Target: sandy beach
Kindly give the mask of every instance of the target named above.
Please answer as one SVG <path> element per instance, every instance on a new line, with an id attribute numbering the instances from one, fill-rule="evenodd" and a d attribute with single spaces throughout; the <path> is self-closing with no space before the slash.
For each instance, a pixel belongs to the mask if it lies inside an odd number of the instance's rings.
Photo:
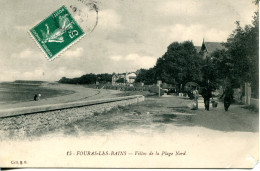
<path id="1" fill-rule="evenodd" d="M 88 88 L 85 87 L 80 85 L 60 84 L 46 84 L 48 85 L 44 85 L 41 87 L 47 88 L 61 90 L 66 90 L 73 91 L 75 92 L 67 95 L 63 95 L 49 98 L 45 98 L 43 93 L 40 100 L 38 101 L 30 101 L 13 103 L 7 104 L 9 103 L 4 103 L 0 104 L 0 110 L 3 109 L 8 109 L 21 107 L 38 106 L 50 104 L 54 104 L 72 102 L 77 101 L 90 100 L 94 100 L 103 98 L 107 98 L 116 97 L 116 94 L 120 93 L 119 91 L 115 90 L 96 89 Z"/>

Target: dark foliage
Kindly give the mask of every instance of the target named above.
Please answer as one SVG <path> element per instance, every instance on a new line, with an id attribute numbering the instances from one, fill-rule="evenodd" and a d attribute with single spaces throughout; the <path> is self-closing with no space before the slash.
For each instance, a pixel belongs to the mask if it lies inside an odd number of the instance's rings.
<path id="1" fill-rule="evenodd" d="M 118 83 L 125 83 L 125 79 L 123 78 L 119 78 L 119 79 L 115 81 Z"/>
<path id="2" fill-rule="evenodd" d="M 137 77 L 136 82 L 143 82 L 146 84 L 153 84 L 157 82 L 157 80 L 163 80 L 161 81 L 168 84 L 177 85 L 183 88 L 186 83 L 191 81 L 198 82 L 201 80 L 201 64 L 202 60 L 201 56 L 197 53 L 193 43 L 189 41 L 186 41 L 182 43 L 175 42 L 169 45 L 166 53 L 161 57 L 157 61 L 156 65 L 148 70 L 141 69 Z"/>
<path id="3" fill-rule="evenodd" d="M 70 78 L 62 77 L 59 81 L 59 83 L 74 84 L 94 84 L 98 81 L 100 83 L 107 83 L 112 81 L 112 75 L 110 74 L 104 73 L 106 74 L 96 74 L 98 75 L 94 74 L 90 73 L 91 74 L 87 74 L 77 78 Z"/>
<path id="4" fill-rule="evenodd" d="M 140 69 L 136 79 L 135 82 L 142 82 L 146 85 L 150 85 L 155 84 L 157 80 L 155 78 L 155 72 L 154 68 L 151 68 L 147 70 L 145 69 Z"/>

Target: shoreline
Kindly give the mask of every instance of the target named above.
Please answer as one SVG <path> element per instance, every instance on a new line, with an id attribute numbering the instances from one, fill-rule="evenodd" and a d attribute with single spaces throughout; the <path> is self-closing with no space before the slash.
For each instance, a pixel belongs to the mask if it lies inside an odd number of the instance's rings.
<path id="1" fill-rule="evenodd" d="M 32 101 L 34 100 L 21 102 L 11 103 L 0 103 L 0 110 L 3 109 L 8 109 L 22 107 L 36 106 L 43 105 L 51 104 L 64 103 L 78 101 L 85 99 L 93 100 L 103 98 L 117 97 L 117 96 L 120 92 L 116 90 L 95 89 L 85 87 L 82 85 L 78 85 L 62 84 L 59 83 L 55 84 L 50 84 L 42 85 L 42 87 L 57 90 L 73 91 L 72 93 L 66 94 L 57 94 L 57 96 L 50 97 L 48 98 L 44 98 L 44 94 L 42 94 L 41 100 L 37 101 Z"/>

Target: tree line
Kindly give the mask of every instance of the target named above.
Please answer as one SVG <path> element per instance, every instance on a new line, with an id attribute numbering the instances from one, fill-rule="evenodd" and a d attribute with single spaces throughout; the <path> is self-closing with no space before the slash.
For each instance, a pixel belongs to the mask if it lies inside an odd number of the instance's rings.
<path id="1" fill-rule="evenodd" d="M 230 84 L 232 88 L 238 88 L 246 82 L 251 83 L 253 93 L 258 97 L 259 85 L 259 64 L 259 58 L 258 54 L 259 44 L 259 14 L 257 11 L 254 16 L 251 24 L 242 27 L 238 21 L 236 23 L 236 28 L 229 36 L 226 42 L 223 42 L 224 49 L 219 49 L 215 51 L 204 59 L 203 60 L 204 52 L 197 52 L 197 51 L 192 41 L 174 42 L 169 45 L 166 52 L 161 57 L 157 59 L 155 66 L 149 69 L 142 69 L 138 70 L 138 74 L 135 82 L 142 82 L 146 85 L 156 84 L 158 80 L 162 80 L 162 82 L 176 86 L 179 90 L 183 90 L 186 83 L 191 82 L 195 82 L 204 87 L 208 81 L 217 88 L 220 86 L 224 86 Z M 64 77 L 59 80 L 60 83 L 79 84 L 93 84 L 97 82 L 107 83 L 112 81 L 112 74 L 104 73 L 106 74 L 94 74 L 90 73 L 77 78 L 68 78 Z M 124 81 L 122 78 L 120 81 Z"/>
<path id="2" fill-rule="evenodd" d="M 259 14 L 257 11 L 253 18 L 252 24 L 241 27 L 240 23 L 236 20 L 236 29 L 231 33 L 226 42 L 223 42 L 224 49 L 218 49 L 205 59 L 203 59 L 203 52 L 197 52 L 194 45 L 191 41 L 180 42 L 174 42 L 168 46 L 166 53 L 159 58 L 158 59 L 155 66 L 149 69 L 141 69 L 136 79 L 137 82 L 142 82 L 145 84 L 155 84 L 159 79 L 166 83 L 176 85 L 177 88 L 182 89 L 187 82 L 195 82 L 202 86 L 204 86 L 208 81 L 217 88 L 220 86 L 225 86 L 228 84 L 234 88 L 238 88 L 246 82 L 251 83 L 252 90 L 255 95 L 258 96 L 259 82 L 258 84 L 259 76 L 259 51 L 259 32 Z"/>
<path id="3" fill-rule="evenodd" d="M 69 78 L 63 77 L 58 81 L 59 83 L 74 84 L 95 84 L 97 82 L 102 83 L 106 83 L 111 82 L 112 78 L 112 74 L 105 73 L 101 74 L 97 74 L 89 73 L 91 74 L 87 74 L 80 76 L 82 77 L 73 78 Z"/>

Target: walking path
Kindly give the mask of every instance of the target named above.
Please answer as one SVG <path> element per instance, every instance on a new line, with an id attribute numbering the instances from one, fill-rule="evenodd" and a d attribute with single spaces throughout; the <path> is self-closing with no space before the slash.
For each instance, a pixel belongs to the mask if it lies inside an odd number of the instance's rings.
<path id="1" fill-rule="evenodd" d="M 259 146 L 258 113 L 243 108 L 239 105 L 232 104 L 227 112 L 224 109 L 224 105 L 220 101 L 217 108 L 210 107 L 209 112 L 204 109 L 202 98 L 199 98 L 199 110 L 190 110 L 187 106 L 192 101 L 185 97 L 169 96 L 160 97 L 154 96 L 152 97 L 147 97 L 144 102 L 134 105 L 117 108 L 111 111 L 95 115 L 74 123 L 65 126 L 58 129 L 39 132 L 31 139 L 19 139 L 19 141 L 4 141 L 0 142 L 0 146 L 6 147 L 1 150 L 0 159 L 4 158 L 8 155 L 12 157 L 21 158 L 25 157 L 24 151 L 26 148 L 26 159 L 29 164 L 25 167 L 46 166 L 64 166 L 64 160 L 67 166 L 84 167 L 94 167 L 97 161 L 102 160 L 102 166 L 115 168 L 120 167 L 144 167 L 149 168 L 153 167 L 188 168 L 224 168 L 253 167 L 259 159 Z M 76 154 L 79 151 L 122 151 L 127 153 L 123 156 L 93 156 L 87 155 L 71 156 L 65 155 L 69 150 Z M 45 160 L 39 163 L 39 157 L 34 156 L 44 156 L 44 159 L 48 158 L 48 162 Z M 146 153 L 146 155 L 136 155 L 136 151 L 142 153 Z M 182 153 L 185 155 L 176 155 L 176 153 Z M 148 155 L 151 151 L 155 155 Z M 10 151 L 15 151 L 15 153 L 10 153 Z M 161 155 L 167 153 L 171 155 Z M 98 97 L 98 94 L 92 97 Z M 85 110 L 81 108 L 77 110 Z"/>
<path id="2" fill-rule="evenodd" d="M 258 132 L 259 128 L 259 116 L 258 112 L 251 111 L 247 109 L 243 109 L 244 105 L 231 104 L 228 111 L 224 111 L 224 104 L 220 101 L 217 100 L 219 99 L 213 98 L 218 102 L 218 106 L 214 109 L 211 103 L 209 111 L 205 110 L 203 98 L 199 96 L 198 105 L 198 110 L 191 110 L 188 105 L 193 101 L 186 97 L 170 96 L 163 96 L 157 99 L 152 101 L 152 106 L 160 106 L 160 109 L 156 109 L 162 111 L 162 113 L 170 113 L 174 114 L 177 112 L 187 113 L 192 114 L 190 120 L 190 125 L 198 126 L 202 126 L 211 129 L 223 131 L 231 131 L 254 132 Z M 189 123 L 182 121 L 177 122 L 182 125 L 187 125 Z M 149 99 L 147 97 L 145 103 L 149 103 Z"/>

